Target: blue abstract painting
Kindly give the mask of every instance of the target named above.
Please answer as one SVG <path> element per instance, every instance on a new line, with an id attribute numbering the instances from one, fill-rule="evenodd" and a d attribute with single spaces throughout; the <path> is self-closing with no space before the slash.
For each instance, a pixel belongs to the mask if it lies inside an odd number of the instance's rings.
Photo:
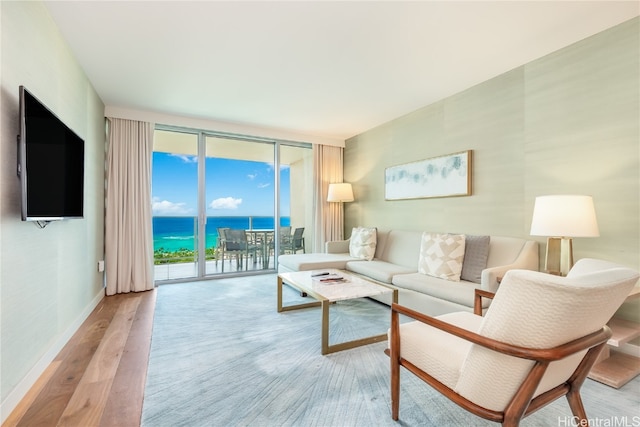
<path id="1" fill-rule="evenodd" d="M 393 200 L 438 197 L 465 196 L 471 194 L 471 166 L 472 150 L 465 151 L 396 166 L 390 167 L 385 170 L 385 200 Z"/>

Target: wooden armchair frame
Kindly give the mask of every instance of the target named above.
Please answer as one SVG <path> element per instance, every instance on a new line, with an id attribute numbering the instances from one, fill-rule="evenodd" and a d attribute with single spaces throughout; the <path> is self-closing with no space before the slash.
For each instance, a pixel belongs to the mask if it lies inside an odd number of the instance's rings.
<path id="1" fill-rule="evenodd" d="M 392 418 L 397 421 L 399 416 L 400 366 L 403 366 L 452 401 L 470 412 L 485 419 L 501 423 L 505 426 L 518 426 L 521 419 L 561 397 L 566 396 L 571 410 L 579 425 L 588 422 L 580 394 L 580 388 L 612 333 L 607 326 L 586 336 L 553 348 L 545 349 L 535 349 L 516 346 L 489 338 L 393 303 L 392 308 L 390 348 L 384 351 L 391 358 L 391 390 Z M 495 411 L 480 406 L 460 395 L 413 364 L 399 356 L 400 344 L 400 330 L 399 313 L 473 343 L 503 354 L 534 361 L 535 363 L 504 411 Z M 534 394 L 549 364 L 554 361 L 560 360 L 584 350 L 588 350 L 577 368 L 567 381 L 534 398 Z M 482 313 L 481 301 L 483 297 L 493 298 L 493 293 L 481 290 L 476 290 L 474 305 L 474 314 Z"/>

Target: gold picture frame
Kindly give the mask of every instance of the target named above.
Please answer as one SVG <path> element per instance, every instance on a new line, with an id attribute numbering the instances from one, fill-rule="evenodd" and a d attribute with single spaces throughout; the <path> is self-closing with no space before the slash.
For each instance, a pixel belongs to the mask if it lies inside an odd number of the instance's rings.
<path id="1" fill-rule="evenodd" d="M 468 196 L 472 194 L 472 150 L 464 151 L 404 164 L 385 168 L 385 200 L 398 200 L 424 198 L 449 197 Z"/>

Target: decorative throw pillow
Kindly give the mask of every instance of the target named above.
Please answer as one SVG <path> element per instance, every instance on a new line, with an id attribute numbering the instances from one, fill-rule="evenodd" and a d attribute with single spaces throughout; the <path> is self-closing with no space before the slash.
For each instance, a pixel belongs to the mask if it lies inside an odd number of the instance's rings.
<path id="1" fill-rule="evenodd" d="M 361 259 L 368 260 L 372 260 L 375 254 L 377 239 L 377 228 L 354 227 L 351 234 L 349 248 L 350 256 Z"/>
<path id="2" fill-rule="evenodd" d="M 481 273 L 486 268 L 488 259 L 490 240 L 490 236 L 484 236 L 466 235 L 465 242 L 465 252 L 461 275 L 461 279 L 476 283 L 481 283 Z"/>
<path id="3" fill-rule="evenodd" d="M 465 235 L 445 234 L 424 232 L 422 236 L 419 263 L 419 272 L 428 275 L 452 281 L 460 281 L 465 248 Z"/>

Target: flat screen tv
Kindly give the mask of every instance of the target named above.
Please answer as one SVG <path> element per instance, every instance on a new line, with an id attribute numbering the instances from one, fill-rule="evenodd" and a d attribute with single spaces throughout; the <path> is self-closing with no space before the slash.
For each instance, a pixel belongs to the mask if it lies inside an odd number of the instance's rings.
<path id="1" fill-rule="evenodd" d="M 84 141 L 23 86 L 19 87 L 20 131 L 18 138 L 18 173 L 21 184 L 22 221 L 50 221 L 83 217 L 84 173 Z"/>

